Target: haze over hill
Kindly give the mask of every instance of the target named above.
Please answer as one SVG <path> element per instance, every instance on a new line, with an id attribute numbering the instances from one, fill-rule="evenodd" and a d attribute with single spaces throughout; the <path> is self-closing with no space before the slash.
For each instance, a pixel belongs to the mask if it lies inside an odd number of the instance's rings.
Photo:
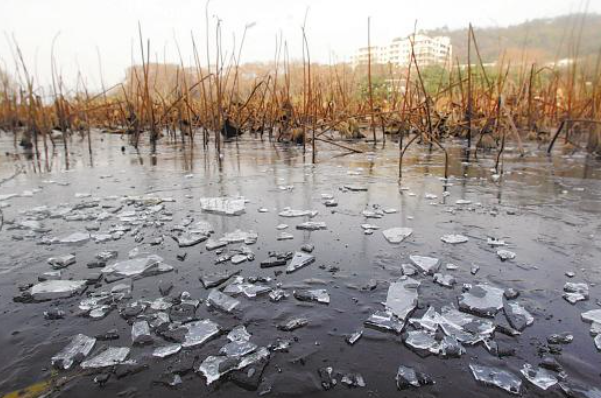
<path id="1" fill-rule="evenodd" d="M 551 18 L 535 19 L 519 24 L 503 27 L 494 27 L 480 28 L 474 26 L 478 46 L 484 62 L 495 62 L 504 50 L 507 57 L 520 61 L 525 50 L 527 60 L 541 62 L 552 62 L 558 59 L 573 57 L 578 48 L 578 57 L 596 56 L 601 48 L 601 14 L 572 14 Z M 459 58 L 463 63 L 467 56 L 467 26 L 466 28 L 450 30 L 446 28 L 428 30 L 423 33 L 430 35 L 445 35 L 451 38 L 454 56 Z"/>

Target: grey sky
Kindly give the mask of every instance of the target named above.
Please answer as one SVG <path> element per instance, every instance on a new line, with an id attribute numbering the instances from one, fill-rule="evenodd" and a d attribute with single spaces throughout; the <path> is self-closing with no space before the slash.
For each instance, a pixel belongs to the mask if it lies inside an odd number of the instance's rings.
<path id="1" fill-rule="evenodd" d="M 192 51 L 190 32 L 194 33 L 200 53 L 205 54 L 205 0 L 1 0 L 0 5 L 0 28 L 5 36 L 0 39 L 0 66 L 14 72 L 14 60 L 7 39 L 14 35 L 32 72 L 37 75 L 43 85 L 50 81 L 51 43 L 56 34 L 55 56 L 60 70 L 68 85 L 72 85 L 79 69 L 86 76 L 88 85 L 93 88 L 99 87 L 97 48 L 101 55 L 105 83 L 109 85 L 123 78 L 125 68 L 130 65 L 133 45 L 135 60 L 140 59 L 137 38 L 137 22 L 141 22 L 144 36 L 151 40 L 151 58 L 179 63 L 175 41 L 179 43 L 185 64 L 191 64 Z M 372 43 L 383 43 L 394 37 L 411 33 L 415 19 L 420 29 L 447 26 L 451 28 L 465 27 L 470 21 L 477 27 L 510 25 L 534 18 L 554 16 L 582 10 L 586 0 L 335 0 L 212 0 L 209 4 L 212 26 L 218 16 L 222 21 L 223 42 L 229 53 L 234 36 L 239 44 L 245 24 L 256 23 L 248 32 L 242 55 L 243 62 L 272 60 L 274 55 L 276 35 L 281 32 L 288 45 L 291 58 L 301 58 L 301 26 L 308 8 L 307 30 L 312 60 L 327 62 L 331 59 L 346 60 L 356 48 L 367 44 L 367 17 L 372 16 Z M 601 0 L 590 0 L 587 11 L 601 13 Z"/>

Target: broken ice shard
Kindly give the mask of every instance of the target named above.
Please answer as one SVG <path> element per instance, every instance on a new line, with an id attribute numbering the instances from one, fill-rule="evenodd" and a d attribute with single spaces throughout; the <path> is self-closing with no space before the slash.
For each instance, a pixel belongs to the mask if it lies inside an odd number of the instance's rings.
<path id="1" fill-rule="evenodd" d="M 519 377 L 508 371 L 501 369 L 486 366 L 477 364 L 470 364 L 469 366 L 475 379 L 480 382 L 488 386 L 493 386 L 504 390 L 510 393 L 518 395 L 521 391 L 521 386 L 522 382 Z"/>
<path id="2" fill-rule="evenodd" d="M 419 355 L 423 357 L 428 355 L 433 354 L 437 355 L 440 350 L 440 346 L 434 336 L 426 331 L 422 330 L 412 330 L 405 333 L 403 340 L 406 345 Z"/>
<path id="3" fill-rule="evenodd" d="M 487 240 L 487 244 L 491 246 L 505 246 L 506 244 L 504 240 L 493 238 L 489 237 Z"/>
<path id="4" fill-rule="evenodd" d="M 103 368 L 112 366 L 116 365 L 125 361 L 129 355 L 130 349 L 126 347 L 109 347 L 99 354 L 94 357 L 87 360 L 81 363 L 81 367 L 84 369 L 92 369 Z"/>
<path id="5" fill-rule="evenodd" d="M 402 321 L 406 320 L 413 311 L 417 305 L 418 293 L 418 289 L 420 282 L 405 276 L 392 283 L 389 287 L 387 298 L 385 303 L 386 309 Z"/>
<path id="6" fill-rule="evenodd" d="M 165 358 L 172 355 L 176 354 L 182 349 L 182 345 L 178 343 L 171 343 L 173 344 L 169 344 L 159 347 L 158 347 L 154 350 L 152 355 L 155 357 L 161 358 Z"/>
<path id="7" fill-rule="evenodd" d="M 413 276 L 417 274 L 417 270 L 416 267 L 411 264 L 403 264 L 402 263 L 401 268 L 403 272 L 403 275 L 408 276 Z"/>
<path id="8" fill-rule="evenodd" d="M 601 323 L 601 309 L 594 309 L 596 310 L 592 310 L 582 313 L 581 314 L 581 319 L 586 322 L 590 322 Z"/>
<path id="9" fill-rule="evenodd" d="M 465 236 L 457 234 L 451 234 L 449 235 L 445 235 L 441 237 L 441 239 L 444 243 L 453 244 L 459 244 L 468 242 L 468 238 Z"/>
<path id="10" fill-rule="evenodd" d="M 318 369 L 318 374 L 320 378 L 320 382 L 323 389 L 327 391 L 328 390 L 332 389 L 337 383 L 337 381 L 333 374 L 333 368 L 331 367 L 325 367 L 327 368 L 322 368 Z"/>
<path id="11" fill-rule="evenodd" d="M 297 225 L 296 228 L 298 230 L 303 230 L 312 231 L 323 230 L 327 229 L 327 226 L 325 222 L 308 221 Z"/>
<path id="12" fill-rule="evenodd" d="M 343 188 L 350 191 L 355 192 L 361 192 L 369 190 L 367 186 L 355 185 L 344 185 Z"/>
<path id="13" fill-rule="evenodd" d="M 178 236 L 174 236 L 173 239 L 177 242 L 179 247 L 190 247 L 202 242 L 208 239 L 208 236 L 203 234 L 198 234 L 190 233 L 186 232 Z"/>
<path id="14" fill-rule="evenodd" d="M 408 237 L 412 235 L 413 231 L 411 228 L 399 227 L 387 229 L 382 232 L 385 238 L 389 243 L 394 244 L 398 244 L 404 241 Z"/>
<path id="15" fill-rule="evenodd" d="M 455 278 L 452 275 L 439 273 L 435 273 L 433 277 L 433 281 L 438 284 L 444 287 L 449 287 L 451 288 L 457 283 Z"/>
<path id="16" fill-rule="evenodd" d="M 286 268 L 286 273 L 292 273 L 314 262 L 315 261 L 315 257 L 306 253 L 302 252 L 296 252 L 292 258 L 290 264 Z"/>
<path id="17" fill-rule="evenodd" d="M 86 242 L 92 237 L 87 233 L 77 232 L 62 238 L 60 238 L 58 242 L 64 244 L 77 244 Z"/>
<path id="18" fill-rule="evenodd" d="M 207 298 L 207 303 L 212 306 L 226 312 L 231 313 L 241 302 L 223 293 L 216 289 L 212 289 Z"/>
<path id="19" fill-rule="evenodd" d="M 525 363 L 521 371 L 525 378 L 531 383 L 535 385 L 543 390 L 546 390 L 552 386 L 558 383 L 558 380 L 552 372 L 546 369 L 540 367 L 536 369 L 532 368 L 531 364 Z"/>
<path id="20" fill-rule="evenodd" d="M 532 325 L 534 319 L 532 315 L 522 306 L 518 302 L 512 301 L 504 300 L 503 307 L 505 314 L 510 325 L 515 329 L 521 332 L 528 326 Z"/>
<path id="21" fill-rule="evenodd" d="M 280 241 L 286 240 L 290 240 L 294 239 L 294 235 L 291 234 L 286 232 L 280 232 L 276 237 L 277 240 Z"/>
<path id="22" fill-rule="evenodd" d="M 503 306 L 503 289 L 498 288 L 487 285 L 476 285 L 468 291 L 463 293 L 458 299 L 459 307 L 462 310 L 482 316 L 493 317 Z"/>
<path id="23" fill-rule="evenodd" d="M 151 255 L 147 257 L 136 258 L 119 262 L 105 267 L 100 271 L 104 274 L 119 278 L 141 278 L 158 274 L 172 271 L 173 267 L 163 263 L 163 259 L 156 255 Z"/>
<path id="24" fill-rule="evenodd" d="M 515 253 L 508 250 L 498 250 L 497 252 L 497 256 L 503 261 L 515 259 L 516 255 Z"/>
<path id="25" fill-rule="evenodd" d="M 82 334 L 77 334 L 68 345 L 51 359 L 52 365 L 68 371 L 75 362 L 81 362 L 92 350 L 96 342 L 96 338 L 89 337 Z"/>
<path id="26" fill-rule="evenodd" d="M 423 272 L 427 274 L 433 275 L 434 273 L 438 272 L 440 263 L 438 258 L 427 257 L 423 256 L 411 255 L 410 260 Z"/>
<path id="27" fill-rule="evenodd" d="M 282 300 L 288 297 L 288 293 L 286 293 L 286 291 L 282 289 L 276 289 L 269 293 L 270 300 L 273 302 L 277 302 Z"/>
<path id="28" fill-rule="evenodd" d="M 319 212 L 315 210 L 295 210 L 288 208 L 287 208 L 285 209 L 279 213 L 279 216 L 291 218 L 294 217 L 304 217 L 306 216 L 311 218 L 316 216 Z"/>
<path id="29" fill-rule="evenodd" d="M 211 338 L 220 333 L 220 326 L 213 321 L 206 319 L 205 320 L 195 321 L 182 325 L 183 328 L 187 329 L 182 345 L 184 349 L 196 348 L 203 344 Z"/>
<path id="30" fill-rule="evenodd" d="M 311 290 L 306 290 L 294 291 L 293 294 L 296 299 L 300 301 L 314 301 L 325 304 L 330 304 L 330 297 L 326 289 L 313 289 Z"/>
<path id="31" fill-rule="evenodd" d="M 440 343 L 440 356 L 447 358 L 458 358 L 466 352 L 464 348 L 458 340 L 453 336 L 445 336 Z"/>
<path id="32" fill-rule="evenodd" d="M 422 328 L 434 332 L 438 329 L 438 325 L 442 322 L 441 316 L 433 307 L 429 307 L 425 314 L 420 318 L 410 318 L 409 320 L 410 324 L 416 327 Z"/>
<path id="33" fill-rule="evenodd" d="M 391 331 L 397 334 L 401 333 L 404 327 L 404 321 L 400 320 L 389 311 L 378 311 L 373 314 L 365 321 L 365 325 L 372 328 L 385 331 Z"/>
<path id="34" fill-rule="evenodd" d="M 86 287 L 86 280 L 48 280 L 34 285 L 30 291 L 32 298 L 37 301 L 51 300 L 61 298 L 67 298 L 72 296 L 77 293 L 81 293 Z"/>
<path id="35" fill-rule="evenodd" d="M 204 288 L 207 289 L 215 287 L 220 285 L 229 279 L 241 272 L 241 270 L 226 270 L 212 273 L 204 274 L 199 277 L 199 279 L 203 285 Z"/>
<path id="36" fill-rule="evenodd" d="M 224 288 L 223 292 L 225 293 L 234 295 L 242 293 L 249 298 L 254 298 L 259 295 L 271 292 L 271 287 L 263 285 L 259 285 L 250 283 L 243 282 L 243 280 L 241 277 L 241 281 L 235 281 Z"/>
<path id="37" fill-rule="evenodd" d="M 255 351 L 259 347 L 255 344 L 247 341 L 231 341 L 220 349 L 219 353 L 226 356 L 231 357 L 241 357 L 249 354 Z"/>
<path id="38" fill-rule="evenodd" d="M 414 370 L 415 369 L 400 365 L 397 371 L 396 380 L 397 389 L 404 390 L 410 387 L 417 388 L 421 386 L 434 384 L 434 383 L 430 376 Z"/>
<path id="39" fill-rule="evenodd" d="M 363 334 L 363 330 L 360 330 L 348 336 L 345 339 L 345 340 L 349 345 L 353 345 L 361 338 Z"/>
<path id="40" fill-rule="evenodd" d="M 70 265 L 75 263 L 76 259 L 74 255 L 68 254 L 70 255 L 66 255 L 58 257 L 52 257 L 47 260 L 50 265 L 51 265 L 53 269 L 59 269 L 64 268 Z"/>
<path id="41" fill-rule="evenodd" d="M 147 321 L 141 320 L 143 321 L 138 321 L 134 322 L 132 326 L 131 333 L 132 342 L 134 345 L 139 344 L 139 345 L 151 343 L 152 341 L 152 337 L 150 333 L 150 326 Z"/>
<path id="42" fill-rule="evenodd" d="M 251 334 L 249 333 L 244 325 L 240 325 L 231 330 L 228 334 L 227 337 L 230 342 L 237 341 L 249 341 Z"/>
<path id="43" fill-rule="evenodd" d="M 363 377 L 361 374 L 353 372 L 352 372 L 344 374 L 341 378 L 341 383 L 346 385 L 346 386 L 354 388 L 359 387 L 365 387 L 366 385 Z"/>
<path id="44" fill-rule="evenodd" d="M 241 197 L 209 197 L 200 199 L 201 207 L 204 212 L 218 214 L 218 215 L 235 216 L 244 214 L 245 210 L 245 199 Z"/>
<path id="45" fill-rule="evenodd" d="M 229 358 L 225 356 L 209 356 L 203 361 L 199 367 L 198 371 L 203 374 L 206 379 L 207 386 L 216 381 L 222 376 L 236 369 L 240 361 L 236 358 Z"/>
<path id="46" fill-rule="evenodd" d="M 243 231 L 239 229 L 232 232 L 225 233 L 223 238 L 220 239 L 230 244 L 233 243 L 238 243 L 253 244 L 257 242 L 258 236 L 256 232 L 251 230 L 247 231 Z"/>
<path id="47" fill-rule="evenodd" d="M 309 322 L 307 319 L 303 318 L 294 318 L 286 322 L 282 323 L 277 326 L 278 329 L 284 331 L 292 331 L 307 325 Z"/>
<path id="48" fill-rule="evenodd" d="M 459 342 L 472 345 L 489 338 L 495 330 L 495 325 L 492 321 L 479 318 L 459 311 L 452 306 L 445 306 L 441 309 L 440 318 L 437 318 L 441 328 L 446 335 L 455 337 Z"/>
<path id="49" fill-rule="evenodd" d="M 567 282 L 564 286 L 564 291 L 563 298 L 567 301 L 573 304 L 577 303 L 579 301 L 583 301 L 589 299 L 589 289 L 587 283 L 577 283 Z"/>

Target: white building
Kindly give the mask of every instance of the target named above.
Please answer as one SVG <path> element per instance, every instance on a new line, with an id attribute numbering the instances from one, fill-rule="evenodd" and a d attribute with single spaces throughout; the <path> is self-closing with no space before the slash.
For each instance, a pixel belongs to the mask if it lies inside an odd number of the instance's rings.
<path id="1" fill-rule="evenodd" d="M 435 64 L 450 65 L 452 60 L 452 46 L 449 37 L 445 36 L 430 37 L 422 34 L 408 36 L 404 38 L 396 38 L 389 44 L 385 46 L 371 46 L 371 60 L 372 64 L 384 64 L 389 63 L 399 66 L 407 66 L 411 59 L 411 38 L 413 41 L 414 50 L 416 59 L 419 66 L 423 66 Z M 359 48 L 353 58 L 353 66 L 367 65 L 369 47 Z"/>

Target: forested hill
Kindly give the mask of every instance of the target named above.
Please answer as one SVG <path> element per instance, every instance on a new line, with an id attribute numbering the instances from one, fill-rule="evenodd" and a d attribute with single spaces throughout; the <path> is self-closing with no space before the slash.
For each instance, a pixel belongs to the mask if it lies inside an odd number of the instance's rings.
<path id="1" fill-rule="evenodd" d="M 505 50 L 506 56 L 514 60 L 521 59 L 525 48 L 528 59 L 540 62 L 549 62 L 558 59 L 573 57 L 574 45 L 579 42 L 579 57 L 596 56 L 601 48 L 601 14 L 572 14 L 553 18 L 535 19 L 520 24 L 504 27 L 495 27 L 481 28 L 474 26 L 478 46 L 484 62 L 492 62 L 499 59 L 500 54 Z M 451 37 L 453 47 L 454 57 L 459 57 L 460 62 L 465 62 L 467 55 L 467 29 L 449 30 L 447 27 L 423 32 L 429 35 L 443 35 Z"/>

